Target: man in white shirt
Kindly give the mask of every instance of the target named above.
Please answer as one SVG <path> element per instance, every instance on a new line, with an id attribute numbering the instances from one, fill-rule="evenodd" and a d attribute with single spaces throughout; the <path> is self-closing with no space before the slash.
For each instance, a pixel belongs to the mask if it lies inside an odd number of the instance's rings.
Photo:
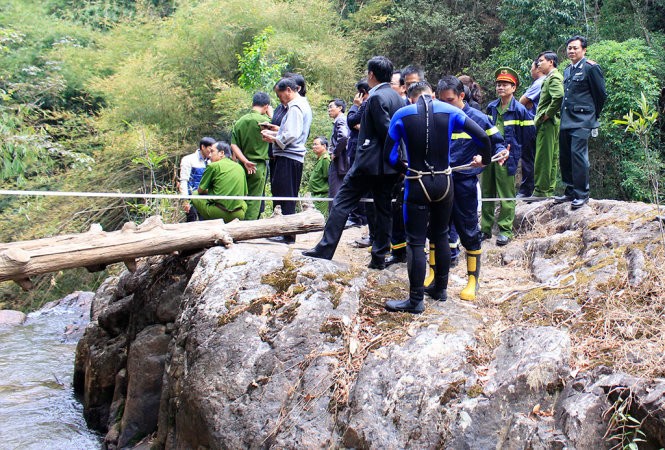
<path id="1" fill-rule="evenodd" d="M 182 158 L 180 165 L 179 190 L 181 195 L 192 195 L 197 189 L 209 160 L 210 153 L 215 143 L 214 139 L 210 137 L 203 137 L 200 141 L 198 150 Z M 201 220 L 196 209 L 189 200 L 185 200 L 183 204 L 183 209 L 187 218 L 187 222 L 191 222 Z"/>

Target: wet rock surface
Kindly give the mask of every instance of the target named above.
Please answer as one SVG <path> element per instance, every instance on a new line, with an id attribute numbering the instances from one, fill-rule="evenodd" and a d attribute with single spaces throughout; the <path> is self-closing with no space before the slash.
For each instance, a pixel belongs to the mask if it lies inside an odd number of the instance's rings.
<path id="1" fill-rule="evenodd" d="M 649 281 L 652 271 L 649 262 L 661 249 L 652 242 L 658 228 L 651 205 L 594 201 L 572 214 L 568 205 L 552 205 L 547 202 L 519 205 L 516 223 L 518 237 L 506 247 L 484 244 L 480 295 L 474 303 L 457 298 L 466 281 L 463 262 L 451 274 L 447 302 L 428 301 L 423 315 L 389 314 L 381 308 L 386 299 L 406 297 L 406 270 L 400 263 L 382 272 L 366 269 L 369 253 L 340 245 L 335 261 L 312 260 L 284 245 L 266 244 L 261 240 L 212 249 L 195 255 L 152 258 L 142 261 L 136 272 L 107 280 L 93 299 L 92 320 L 78 348 L 76 370 L 89 424 L 106 433 L 106 448 L 151 445 L 155 448 L 383 448 L 518 449 L 609 448 L 617 443 L 610 418 L 619 408 L 641 421 L 647 449 L 664 445 L 664 384 L 656 379 L 632 377 L 616 369 L 600 368 L 594 354 L 584 353 L 584 333 L 591 333 L 578 322 L 617 283 L 613 296 Z M 301 248 L 310 248 L 320 234 L 298 238 Z M 646 345 L 630 354 L 634 361 L 646 361 Z"/>

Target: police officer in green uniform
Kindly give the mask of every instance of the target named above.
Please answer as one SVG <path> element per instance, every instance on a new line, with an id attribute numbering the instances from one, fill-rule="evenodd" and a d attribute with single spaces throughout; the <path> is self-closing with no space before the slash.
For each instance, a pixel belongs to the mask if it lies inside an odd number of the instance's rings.
<path id="1" fill-rule="evenodd" d="M 331 165 L 331 159 L 328 150 L 328 141 L 324 136 L 319 136 L 313 140 L 312 146 L 312 150 L 315 154 L 317 158 L 315 165 L 310 174 L 308 186 L 310 192 L 313 198 L 324 198 L 329 196 L 329 169 Z M 327 218 L 329 209 L 327 202 L 321 201 L 314 201 L 314 207 L 318 210 Z"/>
<path id="2" fill-rule="evenodd" d="M 537 128 L 536 141 L 536 148 L 534 164 L 534 197 L 548 197 L 553 195 L 556 184 L 557 156 L 559 141 L 560 110 L 564 94 L 563 77 L 557 68 L 558 62 L 558 56 L 552 51 L 545 51 L 539 55 L 537 62 L 539 72 L 546 76 L 541 88 L 540 98 L 535 118 L 535 124 Z"/>
<path id="3" fill-rule="evenodd" d="M 206 168 L 197 192 L 202 197 L 191 201 L 204 220 L 223 219 L 226 224 L 235 219 L 243 220 L 248 206 L 244 200 L 236 199 L 221 200 L 217 199 L 206 199 L 205 195 L 232 196 L 247 196 L 248 190 L 244 171 L 242 166 L 231 159 L 232 151 L 228 143 L 221 141 L 216 143 L 210 154 L 211 162 Z"/>
<path id="4" fill-rule="evenodd" d="M 586 39 L 581 36 L 575 36 L 567 40 L 567 54 L 572 64 L 564 71 L 564 98 L 562 103 L 559 145 L 560 153 L 560 167 L 562 180 L 565 185 L 565 191 L 563 196 L 555 197 L 555 203 L 571 202 L 571 209 L 578 209 L 588 202 L 589 194 L 589 174 L 588 141 L 590 136 L 599 126 L 598 120 L 607 96 L 603 74 L 599 64 L 585 58 L 587 43 Z"/>
<path id="5" fill-rule="evenodd" d="M 239 119 L 234 125 L 232 132 L 231 148 L 236 157 L 245 169 L 249 196 L 264 196 L 267 176 L 268 143 L 262 140 L 260 124 L 269 121 L 272 114 L 272 110 L 270 97 L 265 92 L 258 92 L 253 95 L 252 111 Z M 247 202 L 246 220 L 255 220 L 259 218 L 261 210 L 261 200 L 251 200 Z"/>

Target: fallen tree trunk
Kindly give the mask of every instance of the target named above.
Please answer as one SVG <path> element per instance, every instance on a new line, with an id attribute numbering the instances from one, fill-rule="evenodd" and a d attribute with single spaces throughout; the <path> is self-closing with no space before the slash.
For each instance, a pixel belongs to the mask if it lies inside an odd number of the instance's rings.
<path id="1" fill-rule="evenodd" d="M 120 231 L 104 232 L 98 224 L 93 225 L 88 232 L 12 243 L 0 243 L 0 281 L 14 280 L 25 289 L 30 287 L 29 277 L 70 268 L 85 267 L 92 271 L 104 269 L 108 264 L 124 262 L 131 271 L 135 270 L 137 258 L 185 250 L 194 250 L 219 245 L 228 245 L 233 242 L 289 234 L 299 234 L 321 230 L 325 220 L 318 211 L 311 209 L 297 214 L 252 221 L 236 221 L 226 224 L 221 220 L 217 220 L 172 224 L 164 224 L 159 216 L 151 217 L 141 224 L 126 223 Z"/>

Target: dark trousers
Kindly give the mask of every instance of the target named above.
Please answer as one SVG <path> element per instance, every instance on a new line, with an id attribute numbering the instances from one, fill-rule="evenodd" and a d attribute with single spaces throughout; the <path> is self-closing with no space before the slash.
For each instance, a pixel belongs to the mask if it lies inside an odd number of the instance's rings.
<path id="1" fill-rule="evenodd" d="M 361 225 L 368 225 L 368 219 L 366 211 L 366 205 L 369 203 L 364 202 L 360 202 L 351 212 L 349 215 L 349 219 L 356 224 Z M 365 198 L 370 198 L 368 197 L 362 197 Z"/>
<path id="2" fill-rule="evenodd" d="M 298 195 L 302 177 L 303 163 L 286 157 L 278 156 L 275 160 L 274 174 L 272 180 L 272 184 L 271 188 L 273 196 L 278 197 L 297 197 Z M 295 214 L 296 201 L 273 201 L 274 206 L 281 205 L 282 215 L 290 215 Z"/>
<path id="3" fill-rule="evenodd" d="M 417 292 L 422 293 L 426 270 L 426 256 L 424 249 L 426 238 L 429 230 L 430 242 L 436 246 L 435 259 L 436 270 L 435 281 L 437 286 L 445 289 L 450 266 L 450 250 L 448 244 L 448 231 L 453 203 L 454 188 L 450 186 L 452 182 L 449 176 L 440 176 L 431 183 L 436 183 L 436 187 L 446 189 L 448 193 L 442 199 L 437 191 L 426 185 L 431 198 L 441 198 L 439 201 L 430 202 L 423 197 L 421 188 L 411 181 L 410 192 L 404 202 L 404 220 L 407 243 L 407 269 L 410 285 L 410 296 Z M 420 195 L 413 191 L 421 191 Z"/>
<path id="4" fill-rule="evenodd" d="M 589 196 L 589 172 L 588 141 L 591 129 L 586 128 L 579 128 L 575 129 L 561 129 L 559 133 L 559 148 L 560 152 L 559 157 L 561 175 L 565 188 L 564 195 L 574 199 L 587 199 Z"/>
<path id="5" fill-rule="evenodd" d="M 478 199 L 477 182 L 478 180 L 476 176 L 459 176 L 453 174 L 454 198 L 451 219 L 451 225 L 449 236 L 449 242 L 455 242 L 459 239 L 466 250 L 479 250 L 481 246 L 480 233 L 478 215 Z M 451 253 L 451 257 L 456 257 L 459 253 L 459 248 L 455 248 Z"/>
<path id="6" fill-rule="evenodd" d="M 370 220 L 370 216 L 373 216 L 373 206 L 372 202 L 360 202 L 351 212 L 349 215 L 349 220 L 360 225 L 369 225 Z M 357 143 L 357 137 L 355 138 L 350 138 L 346 148 L 350 156 L 350 166 L 353 166 L 355 159 L 355 150 Z M 370 237 L 373 235 L 371 225 L 370 228 Z M 363 196 L 363 198 L 371 198 L 368 196 Z"/>
<path id="7" fill-rule="evenodd" d="M 391 214 L 391 195 L 393 187 L 397 180 L 397 174 L 392 175 L 369 175 L 354 173 L 348 173 L 343 183 L 333 202 L 329 217 L 325 225 L 323 237 L 316 247 L 316 251 L 326 258 L 332 259 L 340 239 L 350 212 L 356 207 L 359 201 L 368 191 L 372 193 L 374 201 L 375 222 L 374 229 L 374 238 L 372 246 L 372 258 L 379 260 L 384 259 L 390 248 Z"/>
<path id="8" fill-rule="evenodd" d="M 406 253 L 406 234 L 405 230 L 403 208 L 404 186 L 404 182 L 402 181 L 396 184 L 393 190 L 393 200 L 395 200 L 392 204 L 392 220 L 391 243 L 391 254 L 398 256 Z"/>
<path id="9" fill-rule="evenodd" d="M 202 220 L 197 210 L 194 206 L 190 204 L 190 209 L 188 213 L 186 215 L 186 222 L 191 222 L 198 221 Z"/>
<path id="10" fill-rule="evenodd" d="M 518 193 L 528 196 L 532 196 L 534 189 L 534 172 L 535 150 L 534 146 L 528 146 L 528 148 L 523 148 L 521 158 L 521 181 Z"/>
<path id="11" fill-rule="evenodd" d="M 334 160 L 329 167 L 328 179 L 329 189 L 329 197 L 334 198 L 339 191 L 344 180 L 345 174 L 339 174 Z M 328 210 L 330 211 L 332 207 L 332 201 L 328 205 Z"/>
<path id="12" fill-rule="evenodd" d="M 283 156 L 275 156 L 274 173 L 271 188 L 273 197 L 297 197 L 299 192 L 302 177 L 303 163 Z M 273 207 L 280 205 L 283 215 L 290 215 L 295 214 L 296 206 L 296 201 L 273 201 Z M 287 240 L 295 241 L 295 235 L 284 236 Z"/>

